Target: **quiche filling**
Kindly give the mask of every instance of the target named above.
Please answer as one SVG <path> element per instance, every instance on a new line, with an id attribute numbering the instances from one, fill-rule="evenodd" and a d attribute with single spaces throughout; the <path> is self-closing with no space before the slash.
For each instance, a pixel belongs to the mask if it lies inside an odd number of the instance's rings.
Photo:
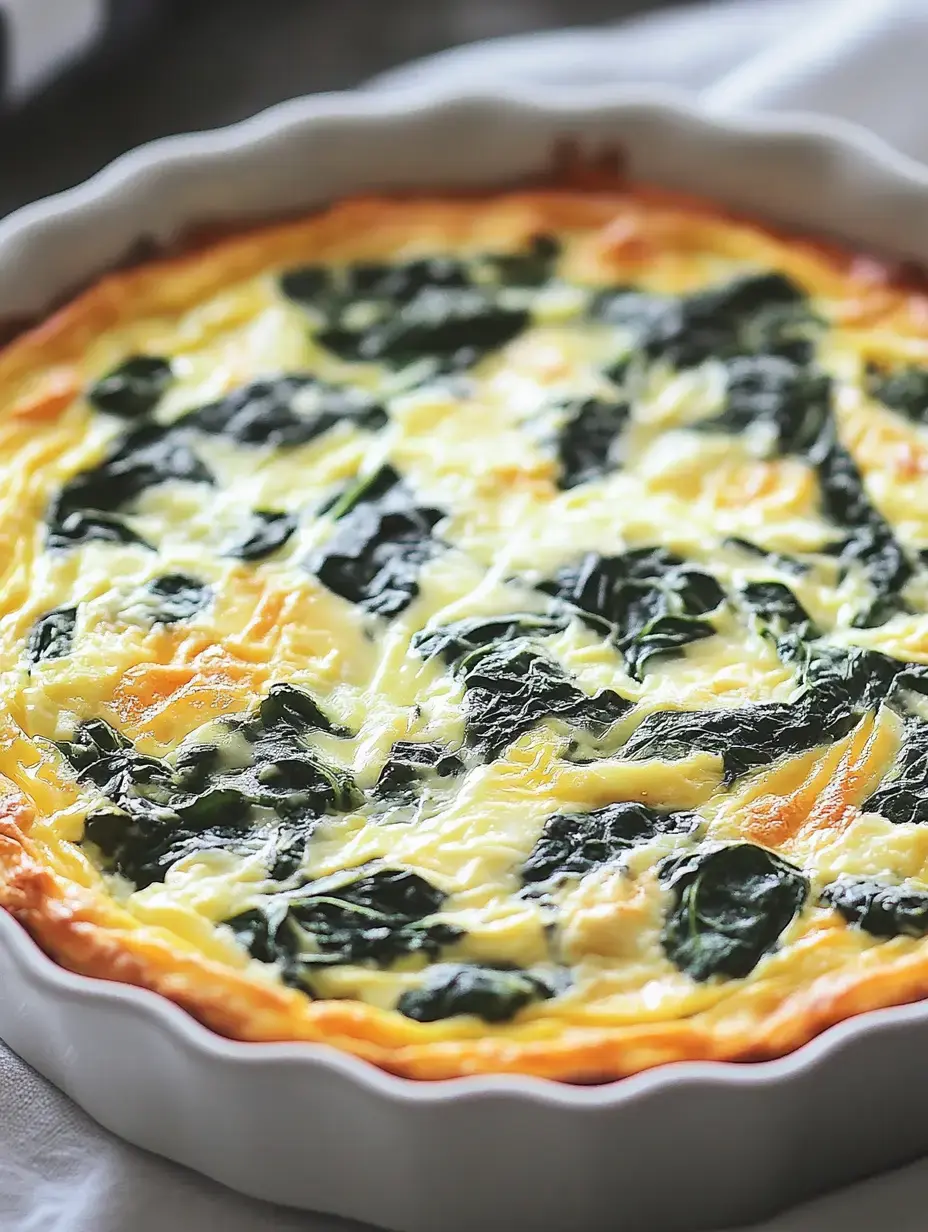
<path id="1" fill-rule="evenodd" d="M 753 1036 L 813 989 L 841 989 L 886 970 L 916 972 L 928 932 L 928 345 L 913 296 L 754 227 L 620 194 L 575 218 L 538 197 L 417 207 L 379 202 L 388 222 L 326 241 L 305 224 L 261 259 L 231 261 L 205 290 L 125 309 L 57 354 L 25 339 L 0 358 L 0 682 L 5 803 L 37 865 L 54 874 L 57 901 L 141 951 L 145 942 L 238 980 L 226 1001 L 245 1000 L 232 1034 L 303 1038 L 320 1002 L 371 1008 L 373 1028 L 338 1027 L 390 1050 L 459 1046 L 424 1076 L 495 1067 L 606 1078 L 678 1053 L 623 1054 L 623 1030 L 697 1024 L 714 1045 L 681 1044 L 679 1055 L 750 1055 Z M 0 851 L 0 899 L 44 940 L 40 914 L 22 907 L 13 860 Z M 276 991 L 296 1026 L 258 1030 L 247 990 Z M 641 248 L 614 239 L 623 217 L 657 240 Z M 892 1001 L 928 991 L 924 974 L 882 995 Z M 588 1064 L 567 1055 L 588 1040 L 612 1042 Z M 550 1040 L 565 1045 L 556 1063 L 531 1059 Z M 473 1060 L 488 1039 L 511 1050 Z"/>

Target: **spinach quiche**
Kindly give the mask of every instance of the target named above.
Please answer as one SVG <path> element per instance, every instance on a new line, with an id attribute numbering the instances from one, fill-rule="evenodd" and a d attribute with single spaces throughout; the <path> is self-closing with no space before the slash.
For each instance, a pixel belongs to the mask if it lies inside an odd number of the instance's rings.
<path id="1" fill-rule="evenodd" d="M 751 1060 L 783 1054 L 847 1015 L 928 994 L 928 299 L 916 277 L 650 189 L 552 190 L 467 198 L 350 200 L 309 218 L 222 239 L 193 253 L 112 274 L 0 354 L 0 902 L 56 961 L 78 972 L 152 988 L 233 1039 L 324 1041 L 399 1074 L 426 1079 L 502 1071 L 598 1082 L 678 1059 Z"/>

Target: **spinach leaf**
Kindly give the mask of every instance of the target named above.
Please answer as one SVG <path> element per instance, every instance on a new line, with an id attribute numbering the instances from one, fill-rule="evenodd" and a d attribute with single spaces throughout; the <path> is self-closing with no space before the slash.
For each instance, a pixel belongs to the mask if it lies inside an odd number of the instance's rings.
<path id="1" fill-rule="evenodd" d="M 464 767 L 460 757 L 438 744 L 406 741 L 396 741 L 377 781 L 376 789 L 377 795 L 406 797 L 413 794 L 417 785 L 425 779 L 433 776 L 440 779 L 452 777 L 462 772 Z"/>
<path id="2" fill-rule="evenodd" d="M 635 845 L 647 843 L 663 833 L 690 834 L 698 823 L 697 815 L 685 812 L 671 813 L 658 811 L 644 804 L 621 801 L 583 813 L 556 814 L 548 819 L 539 838 L 521 870 L 522 884 L 543 883 L 570 877 L 580 878 L 596 868 L 614 861 Z"/>
<path id="3" fill-rule="evenodd" d="M 770 851 L 752 844 L 742 843 L 672 858 L 664 862 L 658 875 L 673 898 L 660 939 L 667 957 L 681 970 L 700 982 L 716 975 L 742 979 L 752 971 L 762 956 L 774 948 L 781 934 L 804 905 L 809 892 L 809 882 L 802 872 Z"/>
<path id="4" fill-rule="evenodd" d="M 757 618 L 765 634 L 777 640 L 790 631 L 798 631 L 801 637 L 812 637 L 815 632 L 813 621 L 806 610 L 789 587 L 776 581 L 761 581 L 746 583 L 740 590 L 742 599 L 747 607 Z"/>
<path id="5" fill-rule="evenodd" d="M 226 438 L 244 445 L 257 445 L 281 448 L 308 444 L 341 423 L 349 423 L 359 428 L 373 431 L 383 427 L 387 421 L 386 412 L 365 393 L 357 388 L 332 386 L 310 375 L 297 374 L 259 380 L 235 390 L 219 401 L 203 406 L 185 416 L 179 426 Z"/>
<path id="6" fill-rule="evenodd" d="M 297 528 L 297 519 L 293 515 L 283 512 L 255 510 L 251 516 L 251 527 L 245 534 L 226 549 L 225 555 L 246 561 L 254 561 L 264 559 L 273 554 L 286 544 Z"/>
<path id="7" fill-rule="evenodd" d="M 77 617 L 77 607 L 66 607 L 51 610 L 39 618 L 32 627 L 27 640 L 26 657 L 30 664 L 66 657 L 71 653 Z"/>
<path id="8" fill-rule="evenodd" d="M 736 435 L 763 425 L 770 433 L 772 452 L 805 454 L 819 437 L 829 416 L 831 407 L 831 382 L 828 376 L 777 355 L 762 354 L 732 359 L 726 365 L 727 388 L 723 408 L 718 415 L 694 424 L 694 430 L 706 432 L 724 432 Z"/>
<path id="9" fill-rule="evenodd" d="M 463 935 L 461 929 L 448 924 L 422 922 L 441 908 L 446 897 L 418 874 L 405 870 L 384 869 L 359 879 L 331 893 L 310 893 L 291 903 L 290 917 L 317 947 L 317 953 L 301 952 L 301 961 L 311 965 L 373 961 L 380 965 L 387 965 L 404 955 L 420 953 L 433 958 L 444 945 L 452 944 Z"/>
<path id="10" fill-rule="evenodd" d="M 195 578 L 180 573 L 166 575 L 153 579 L 146 588 L 145 595 L 146 608 L 149 612 L 154 623 L 169 624 L 190 618 L 209 604 L 212 594 L 211 588 L 205 583 Z"/>
<path id="11" fill-rule="evenodd" d="M 280 279 L 281 292 L 288 298 L 302 307 L 315 310 L 323 315 L 333 324 L 337 324 L 343 312 L 357 301 L 395 308 L 411 301 L 428 288 L 453 289 L 469 288 L 472 284 L 471 272 L 463 261 L 448 257 L 428 257 L 397 264 L 382 262 L 360 262 L 338 269 L 317 265 L 297 267 L 284 272 Z"/>
<path id="12" fill-rule="evenodd" d="M 901 935 L 918 938 L 928 935 L 928 892 L 888 883 L 879 879 L 842 877 L 828 885 L 822 893 L 820 901 L 836 910 L 850 923 L 879 938 L 891 938 Z"/>
<path id="13" fill-rule="evenodd" d="M 336 727 L 324 713 L 310 694 L 289 683 L 279 682 L 271 685 L 267 695 L 261 702 L 259 708 L 259 722 L 255 730 L 268 732 L 277 727 L 290 727 L 300 731 L 315 729 L 343 736 L 350 735 L 343 729 Z"/>
<path id="14" fill-rule="evenodd" d="M 810 571 L 811 565 L 797 557 L 792 555 L 767 550 L 748 540 L 733 535 L 724 539 L 724 545 L 735 548 L 749 555 L 764 559 L 774 568 L 786 573 L 796 576 L 800 576 Z"/>
<path id="15" fill-rule="evenodd" d="M 94 385 L 86 395 L 91 404 L 99 410 L 127 419 L 142 418 L 153 411 L 175 377 L 169 360 L 157 356 L 137 355 L 130 357 Z"/>
<path id="16" fill-rule="evenodd" d="M 489 758 L 495 757 L 510 744 L 545 719 L 559 719 L 595 730 L 605 730 L 633 704 L 610 690 L 604 690 L 592 697 L 577 688 L 560 665 L 548 658 L 528 641 L 520 640 L 509 643 L 499 643 L 475 652 L 463 661 L 461 668 L 465 691 L 464 706 L 467 740 Z"/>
<path id="17" fill-rule="evenodd" d="M 293 875 L 301 864 L 303 851 L 319 816 L 356 807 L 363 798 L 349 773 L 329 762 L 303 738 L 313 728 L 339 734 L 309 695 L 288 684 L 277 684 L 250 718 L 225 722 L 244 737 L 247 754 L 241 766 L 223 766 L 218 745 L 195 741 L 180 747 L 172 763 L 140 755 L 122 735 L 98 720 L 79 725 L 72 741 L 57 745 L 78 772 L 79 781 L 93 783 L 110 804 L 93 812 L 87 820 L 84 837 L 98 846 L 110 867 L 141 887 L 163 879 L 172 865 L 189 854 L 218 847 L 238 854 L 261 853 L 268 862 L 269 875 L 280 881 Z"/>
<path id="18" fill-rule="evenodd" d="M 868 499 L 860 471 L 850 454 L 839 442 L 834 424 L 830 421 L 821 434 L 810 456 L 816 466 L 824 511 L 833 522 L 851 533 L 840 549 L 840 562 L 847 566 L 858 562 L 865 569 L 875 596 L 873 604 L 853 622 L 859 627 L 871 627 L 882 623 L 903 606 L 900 593 L 912 575 L 913 567 L 890 525 Z"/>
<path id="19" fill-rule="evenodd" d="M 46 542 L 49 549 L 65 549 L 92 542 L 127 544 L 136 544 L 151 550 L 151 546 L 126 524 L 125 520 L 112 514 L 82 510 L 69 507 L 68 498 L 60 495 L 51 502 L 46 519 L 47 527 Z"/>
<path id="20" fill-rule="evenodd" d="M 604 557 L 591 552 L 576 564 L 564 567 L 552 581 L 542 582 L 539 588 L 568 604 L 588 625 L 610 637 L 623 654 L 629 674 L 639 681 L 651 659 L 677 652 L 692 642 L 714 635 L 714 626 L 699 617 L 716 609 L 724 600 L 724 593 L 714 576 L 688 565 L 682 558 L 663 548 L 640 548 L 617 556 Z"/>
<path id="21" fill-rule="evenodd" d="M 804 365 L 811 359 L 814 333 L 818 323 L 809 310 L 805 293 L 784 275 L 772 272 L 749 275 L 681 297 L 653 294 L 625 287 L 605 291 L 595 298 L 591 307 L 592 314 L 601 321 L 630 331 L 634 347 L 649 360 L 661 359 L 677 368 L 689 368 L 714 358 L 728 358 L 740 355 L 776 355 Z"/>
<path id="22" fill-rule="evenodd" d="M 554 410 L 560 422 L 556 438 L 556 448 L 559 467 L 558 487 L 563 491 L 600 478 L 618 467 L 621 437 L 630 415 L 629 403 L 596 398 L 577 399 Z"/>
<path id="23" fill-rule="evenodd" d="M 431 536 L 433 528 L 445 515 L 441 510 L 418 504 L 392 468 L 385 467 L 329 513 L 338 519 L 337 528 L 324 547 L 310 558 L 306 565 L 330 591 L 378 616 L 390 617 L 399 614 L 419 595 L 418 575 L 422 565 L 436 554 L 438 544 Z"/>
<path id="24" fill-rule="evenodd" d="M 532 1002 L 552 998 L 562 989 L 550 978 L 516 969 L 459 963 L 455 964 L 439 964 L 430 968 L 420 986 L 401 995 L 396 1006 L 398 1012 L 415 1021 L 426 1023 L 461 1015 L 473 1015 L 493 1024 L 511 1020 L 519 1011 Z"/>
<path id="25" fill-rule="evenodd" d="M 147 424 L 127 432 L 99 465 L 79 473 L 64 486 L 53 506 L 56 523 L 60 528 L 72 513 L 111 513 L 130 503 L 150 487 L 171 481 L 212 484 L 214 480 L 206 466 L 172 430 L 155 424 Z M 105 525 L 113 527 L 112 520 Z"/>
<path id="26" fill-rule="evenodd" d="M 504 346 L 524 330 L 530 321 L 528 310 L 501 306 L 488 292 L 475 288 L 446 290 L 430 286 L 375 324 L 364 330 L 355 330 L 342 325 L 326 329 L 318 335 L 318 342 L 345 361 L 382 362 L 398 369 L 424 359 L 433 359 L 442 370 L 470 367 L 487 354 Z"/>
<path id="27" fill-rule="evenodd" d="M 928 723 L 911 717 L 905 724 L 902 747 L 894 770 L 862 807 L 865 811 L 878 813 L 894 824 L 923 824 L 928 822 Z"/>
<path id="28" fill-rule="evenodd" d="M 628 759 L 668 758 L 675 759 L 687 756 L 695 749 L 722 756 L 725 776 L 728 782 L 753 769 L 770 764 L 779 757 L 804 752 L 845 736 L 855 725 L 859 718 L 854 709 L 826 689 L 810 689 L 793 703 L 774 702 L 697 711 L 673 710 L 656 711 L 648 715 L 632 734 L 622 750 Z"/>
<path id="29" fill-rule="evenodd" d="M 498 643 L 529 637 L 543 637 L 562 631 L 565 626 L 564 621 L 527 613 L 516 613 L 492 617 L 480 617 L 466 618 L 447 625 L 416 632 L 411 641 L 411 646 L 425 661 L 439 655 L 452 666 L 476 650 Z"/>
<path id="30" fill-rule="evenodd" d="M 913 365 L 903 366 L 888 371 L 871 362 L 867 367 L 865 377 L 865 389 L 868 394 L 889 408 L 903 415 L 914 423 L 928 424 L 928 369 Z"/>
<path id="31" fill-rule="evenodd" d="M 296 899 L 270 900 L 265 907 L 252 909 L 226 921 L 250 953 L 261 961 L 280 961 L 288 983 L 304 987 L 313 967 L 367 962 L 386 967 L 406 955 L 419 954 L 431 958 L 464 935 L 461 929 L 446 923 L 426 920 L 443 906 L 445 895 L 418 874 L 402 869 L 384 869 L 360 878 L 329 893 L 307 886 L 307 893 Z"/>
<path id="32" fill-rule="evenodd" d="M 505 286 L 533 288 L 542 286 L 551 279 L 555 262 L 561 251 L 561 244 L 554 235 L 541 233 L 531 238 L 526 249 L 509 253 L 497 253 L 484 257 L 480 263 L 490 267 L 495 280 Z"/>

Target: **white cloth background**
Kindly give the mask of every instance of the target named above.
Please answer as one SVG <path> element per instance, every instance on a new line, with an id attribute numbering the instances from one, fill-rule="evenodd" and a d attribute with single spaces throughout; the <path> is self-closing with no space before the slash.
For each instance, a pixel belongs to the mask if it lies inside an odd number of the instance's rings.
<path id="1" fill-rule="evenodd" d="M 5 78 L 4 88 L 10 101 L 17 102 L 39 87 L 58 70 L 87 51 L 102 33 L 106 22 L 104 0 L 0 0 L 0 18 L 7 24 L 10 59 L 0 76 Z"/>
<path id="2" fill-rule="evenodd" d="M 928 120 L 923 113 L 923 78 L 928 68 L 928 0 L 733 0 L 642 19 L 608 31 L 573 31 L 465 48 L 386 75 L 373 84 L 377 88 L 401 88 L 405 83 L 534 80 L 553 88 L 575 82 L 671 83 L 697 92 L 705 104 L 720 111 L 754 108 L 823 112 L 864 123 L 909 154 L 928 160 Z M 0 1045 L 0 1230 L 10 1232 L 240 1232 L 347 1232 L 347 1225 L 332 1219 L 283 1211 L 245 1199 L 188 1172 L 116 1141 Z M 924 1232 L 928 1224 L 928 1165 L 927 1161 L 821 1200 L 750 1232 Z M 0 8 L 41 9 L 80 8 L 79 0 L 0 0 Z"/>

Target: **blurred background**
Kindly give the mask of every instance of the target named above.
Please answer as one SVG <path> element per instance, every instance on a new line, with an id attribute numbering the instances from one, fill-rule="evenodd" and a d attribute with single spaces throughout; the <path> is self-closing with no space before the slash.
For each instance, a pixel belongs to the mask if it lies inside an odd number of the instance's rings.
<path id="1" fill-rule="evenodd" d="M 74 18 L 79 4 L 99 5 L 98 26 L 84 53 L 69 67 L 43 77 L 48 84 L 21 91 L 21 99 L 0 109 L 0 216 L 32 200 L 77 183 L 126 150 L 155 137 L 230 123 L 279 101 L 307 92 L 349 88 L 402 62 L 476 40 L 561 27 L 614 23 L 635 14 L 669 7 L 680 0 L 56 0 L 60 16 L 52 19 L 53 34 Z M 6 60 L 8 85 L 16 40 L 39 42 L 48 36 L 34 25 L 36 12 L 47 0 L 0 0 L 0 65 Z"/>

